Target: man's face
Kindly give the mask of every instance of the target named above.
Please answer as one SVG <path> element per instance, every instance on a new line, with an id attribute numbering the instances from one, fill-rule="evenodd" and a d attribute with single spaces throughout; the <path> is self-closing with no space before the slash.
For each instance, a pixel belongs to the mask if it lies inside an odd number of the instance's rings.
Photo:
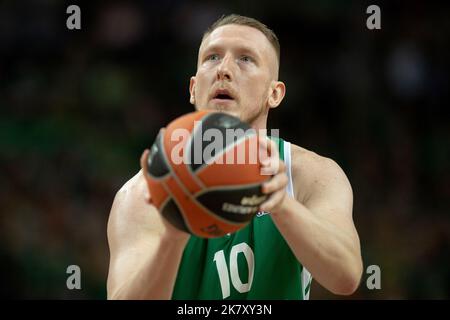
<path id="1" fill-rule="evenodd" d="M 190 88 L 191 100 L 198 110 L 208 109 L 222 111 L 238 117 L 242 120 L 250 123 L 262 113 L 267 111 L 269 100 L 273 88 L 273 84 L 278 78 L 278 63 L 276 54 L 274 49 L 263 33 L 252 27 L 237 25 L 226 25 L 216 29 L 204 39 L 199 50 L 198 64 L 196 76 L 191 78 Z"/>

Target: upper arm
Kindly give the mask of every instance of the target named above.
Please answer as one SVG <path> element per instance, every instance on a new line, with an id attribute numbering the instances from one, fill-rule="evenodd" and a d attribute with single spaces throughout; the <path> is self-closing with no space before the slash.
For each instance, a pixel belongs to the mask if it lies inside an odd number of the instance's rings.
<path id="1" fill-rule="evenodd" d="M 159 214 L 154 206 L 147 203 L 145 199 L 146 190 L 146 186 L 141 173 L 139 173 L 134 177 L 118 191 L 113 202 L 109 218 L 107 231 L 110 248 L 114 253 L 128 247 L 133 246 L 140 242 L 145 240 L 147 236 L 158 232 L 163 226 Z"/>
<path id="2" fill-rule="evenodd" d="M 146 187 L 142 175 L 139 173 L 118 191 L 115 197 L 111 210 L 108 222 L 107 232 L 110 255 L 110 261 L 108 279 L 108 292 L 118 287 L 139 265 L 157 244 L 157 236 L 161 231 L 163 227 L 160 216 L 156 208 L 145 201 Z"/>
<path id="3" fill-rule="evenodd" d="M 350 182 L 344 172 L 336 162 L 331 159 L 320 156 L 311 152 L 304 153 L 302 158 L 298 149 L 297 154 L 294 158 L 293 165 L 293 172 L 298 178 L 297 180 L 301 182 L 297 189 L 303 188 L 301 192 L 297 193 L 297 197 L 310 211 L 324 219 L 335 225 L 347 234 L 357 240 L 357 234 L 354 226 L 352 214 L 353 206 L 353 194 Z M 294 161 L 296 157 L 299 161 Z"/>

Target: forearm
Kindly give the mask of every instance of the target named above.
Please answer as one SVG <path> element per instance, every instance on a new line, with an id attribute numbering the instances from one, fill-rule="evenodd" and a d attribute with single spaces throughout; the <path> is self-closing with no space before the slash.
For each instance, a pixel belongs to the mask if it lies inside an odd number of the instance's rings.
<path id="1" fill-rule="evenodd" d="M 352 235 L 347 234 L 325 219 L 322 219 L 303 205 L 292 198 L 285 197 L 283 207 L 277 212 L 272 214 L 272 218 L 277 227 L 282 234 L 297 258 L 311 273 L 316 280 L 323 286 L 332 292 L 338 294 L 351 294 L 356 288 L 361 277 L 362 267 L 359 244 L 359 240 Z"/>
<path id="2" fill-rule="evenodd" d="M 121 276 L 122 282 L 117 285 L 117 289 L 113 290 L 108 296 L 109 299 L 157 299 L 166 300 L 171 298 L 183 252 L 189 238 L 177 239 L 176 240 L 167 238 L 160 237 L 149 245 L 149 253 L 144 261 L 141 256 L 136 266 L 132 268 L 133 272 L 128 275 Z"/>

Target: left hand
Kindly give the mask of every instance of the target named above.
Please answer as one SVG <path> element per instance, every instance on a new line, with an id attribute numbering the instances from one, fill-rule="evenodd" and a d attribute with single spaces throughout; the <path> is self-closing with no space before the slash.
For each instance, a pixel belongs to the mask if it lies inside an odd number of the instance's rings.
<path id="1" fill-rule="evenodd" d="M 278 149 L 274 142 L 266 137 L 261 137 L 259 139 L 261 147 L 267 148 L 270 156 L 267 158 L 261 159 L 262 169 L 266 172 L 270 172 L 273 174 L 272 178 L 263 184 L 262 189 L 263 193 L 270 195 L 266 201 L 261 204 L 259 210 L 272 213 L 279 211 L 286 196 L 286 187 L 288 183 L 288 177 L 286 173 L 286 164 L 280 159 Z"/>

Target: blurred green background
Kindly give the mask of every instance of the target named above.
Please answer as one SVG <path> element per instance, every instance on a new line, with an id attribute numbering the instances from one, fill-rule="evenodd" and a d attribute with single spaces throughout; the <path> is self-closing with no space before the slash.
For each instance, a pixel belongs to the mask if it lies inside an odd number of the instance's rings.
<path id="1" fill-rule="evenodd" d="M 195 73 L 197 52 L 203 31 L 222 14 L 237 13 L 260 19 L 278 34 L 281 44 L 281 79 L 287 84 L 287 95 L 282 105 L 273 112 L 268 127 L 280 129 L 280 136 L 294 143 L 336 160 L 347 173 L 354 189 L 354 220 L 360 234 L 365 267 L 375 264 L 381 267 L 381 290 L 367 290 L 364 272 L 360 289 L 349 299 L 441 299 L 450 297 L 449 221 L 450 197 L 450 128 L 446 110 L 449 104 L 449 59 L 450 20 L 442 2 L 407 1 L 300 1 L 296 2 L 244 1 L 201 2 L 184 0 L 166 1 L 71 1 L 1 1 L 0 6 L 0 263 L 0 297 L 24 299 L 105 299 L 109 255 L 106 234 L 106 225 L 115 191 L 138 171 L 141 151 L 151 145 L 159 129 L 177 116 L 192 111 L 188 98 L 189 77 Z M 73 264 L 80 266 L 82 273 L 82 290 L 68 290 L 66 268 Z M 381 6 L 381 30 L 368 30 L 366 8 L 370 3 Z M 81 7 L 81 30 L 68 30 L 66 8 L 71 3 Z M 311 299 L 339 299 L 314 282 Z"/>

